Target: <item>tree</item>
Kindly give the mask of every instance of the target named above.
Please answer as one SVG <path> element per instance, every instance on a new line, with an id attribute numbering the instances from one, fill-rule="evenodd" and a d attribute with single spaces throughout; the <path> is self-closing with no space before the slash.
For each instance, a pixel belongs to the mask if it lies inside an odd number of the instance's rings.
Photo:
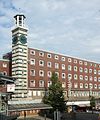
<path id="1" fill-rule="evenodd" d="M 90 104 L 92 111 L 93 114 L 93 107 L 95 107 L 95 99 L 92 95 L 90 98 Z"/>
<path id="2" fill-rule="evenodd" d="M 53 111 L 57 110 L 58 108 L 58 111 L 62 112 L 65 111 L 66 107 L 66 104 L 64 98 L 63 89 L 61 83 L 58 79 L 58 77 L 56 73 L 54 72 L 53 71 L 51 79 L 52 83 L 48 89 L 48 95 L 45 95 L 43 99 L 43 102 L 52 106 L 53 107 Z"/>

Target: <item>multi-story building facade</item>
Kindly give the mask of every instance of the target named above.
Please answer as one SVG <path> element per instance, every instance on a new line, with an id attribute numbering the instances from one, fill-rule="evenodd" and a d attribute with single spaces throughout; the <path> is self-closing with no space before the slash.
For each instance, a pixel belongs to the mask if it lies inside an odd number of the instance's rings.
<path id="1" fill-rule="evenodd" d="M 65 98 L 67 99 L 67 98 L 75 100 L 88 100 L 89 96 L 93 96 L 97 98 L 100 97 L 100 64 L 98 63 L 82 59 L 59 54 L 52 52 L 45 51 L 32 48 L 28 48 L 27 41 L 27 33 L 28 29 L 25 27 L 24 22 L 25 16 L 23 15 L 16 15 L 15 17 L 16 25 L 12 31 L 12 59 L 6 60 L 8 62 L 5 64 L 8 64 L 6 70 L 1 67 L 5 61 L 5 60 L 2 60 L 3 63 L 0 67 L 0 71 L 5 73 L 6 72 L 10 75 L 18 79 L 17 80 L 15 89 L 15 93 L 14 97 L 17 97 L 22 98 L 26 97 L 34 99 L 37 98 L 41 98 L 44 96 L 45 90 L 49 87 L 52 82 L 50 79 L 52 75 L 52 72 L 56 72 L 57 75 L 62 84 L 62 86 L 64 89 Z M 10 63 L 10 61 L 12 62 L 12 66 L 9 67 Z"/>

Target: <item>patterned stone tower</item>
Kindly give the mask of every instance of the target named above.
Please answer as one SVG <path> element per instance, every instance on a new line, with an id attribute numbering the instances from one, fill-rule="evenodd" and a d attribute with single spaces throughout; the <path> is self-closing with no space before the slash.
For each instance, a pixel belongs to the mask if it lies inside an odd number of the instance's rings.
<path id="1" fill-rule="evenodd" d="M 22 14 L 16 14 L 18 15 L 14 16 L 16 24 L 15 22 L 15 26 L 12 31 L 12 76 L 16 78 L 17 80 L 16 79 L 15 93 L 13 97 L 18 98 L 23 98 L 27 97 L 27 80 L 28 82 L 27 77 L 28 79 L 27 70 L 27 56 L 28 52 L 27 41 L 27 33 L 28 29 L 26 28 L 24 24 L 25 16 Z"/>

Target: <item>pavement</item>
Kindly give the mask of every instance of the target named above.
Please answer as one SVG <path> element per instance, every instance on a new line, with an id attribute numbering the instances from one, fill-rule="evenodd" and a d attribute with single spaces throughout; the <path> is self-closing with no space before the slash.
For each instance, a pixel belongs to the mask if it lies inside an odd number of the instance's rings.
<path id="1" fill-rule="evenodd" d="M 17 120 L 51 120 L 51 119 L 40 116 L 32 116 L 28 117 L 24 118 L 25 117 L 21 118 L 17 118 Z"/>

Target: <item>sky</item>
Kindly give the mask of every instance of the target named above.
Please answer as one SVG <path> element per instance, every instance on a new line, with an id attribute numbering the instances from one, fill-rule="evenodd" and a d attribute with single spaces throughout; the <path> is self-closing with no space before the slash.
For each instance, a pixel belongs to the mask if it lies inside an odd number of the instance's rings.
<path id="1" fill-rule="evenodd" d="M 28 28 L 28 47 L 35 48 L 47 51 L 51 51 L 51 52 L 63 54 L 67 56 L 71 56 L 89 60 L 92 61 L 99 62 L 100 64 L 100 0 L 0 0 L 0 58 L 2 58 L 2 55 L 10 51 L 11 51 L 12 45 L 12 36 L 11 31 L 13 27 L 15 24 L 14 18 L 13 17 L 17 14 L 21 13 L 25 15 L 26 17 L 25 23 Z"/>

